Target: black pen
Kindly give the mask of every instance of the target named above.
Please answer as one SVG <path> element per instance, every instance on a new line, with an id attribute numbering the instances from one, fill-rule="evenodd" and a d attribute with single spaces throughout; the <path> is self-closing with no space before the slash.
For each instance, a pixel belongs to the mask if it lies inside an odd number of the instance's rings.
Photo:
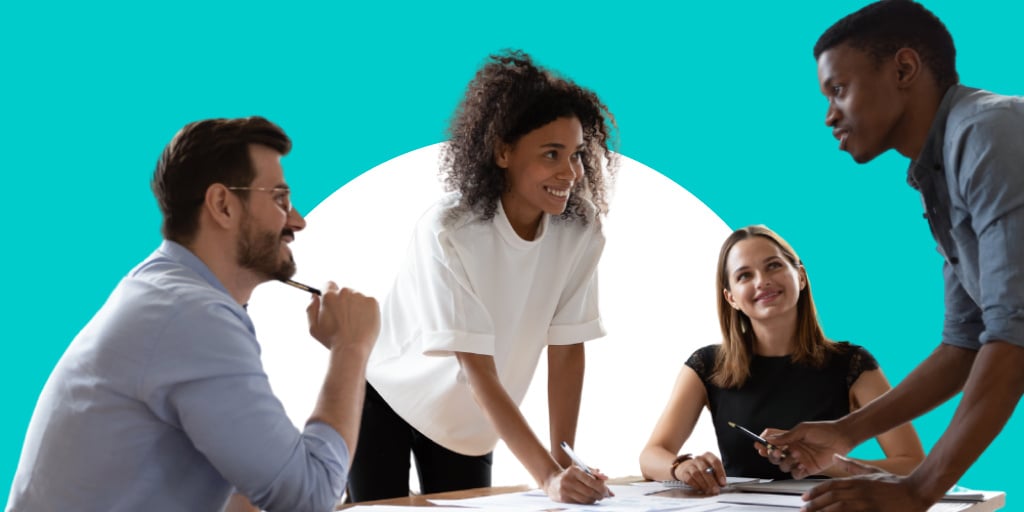
<path id="1" fill-rule="evenodd" d="M 765 446 L 769 450 L 776 450 L 784 457 L 784 452 L 780 449 L 770 443 L 765 439 L 742 426 L 729 421 L 728 426 L 738 429 L 753 440 Z"/>
<path id="2" fill-rule="evenodd" d="M 322 292 L 318 289 L 298 282 L 290 279 L 282 279 L 281 282 L 307 292 L 315 294 L 318 296 L 322 296 Z"/>

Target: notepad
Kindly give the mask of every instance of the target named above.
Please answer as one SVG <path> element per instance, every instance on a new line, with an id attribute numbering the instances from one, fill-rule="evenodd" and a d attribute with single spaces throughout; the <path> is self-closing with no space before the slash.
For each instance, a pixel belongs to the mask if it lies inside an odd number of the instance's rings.
<path id="1" fill-rule="evenodd" d="M 734 477 L 726 477 L 727 485 L 729 485 L 755 483 L 762 481 L 756 478 Z M 682 481 L 674 480 L 666 480 L 664 481 L 658 481 L 661 485 L 667 488 L 677 488 L 690 489 L 691 487 Z"/>
<path id="2" fill-rule="evenodd" d="M 754 482 L 737 484 L 733 486 L 736 490 L 761 493 L 788 494 L 802 494 L 826 480 L 818 479 L 808 479 L 804 480 L 779 480 L 767 482 Z M 949 502 L 977 502 L 984 501 L 985 497 L 983 493 L 955 485 L 940 501 Z"/>

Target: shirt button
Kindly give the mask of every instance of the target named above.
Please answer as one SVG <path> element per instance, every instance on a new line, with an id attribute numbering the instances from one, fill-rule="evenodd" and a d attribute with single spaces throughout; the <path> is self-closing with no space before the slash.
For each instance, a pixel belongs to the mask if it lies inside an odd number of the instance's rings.
<path id="1" fill-rule="evenodd" d="M 954 256 L 949 258 L 949 262 L 954 265 L 958 264 L 959 260 L 958 258 Z"/>

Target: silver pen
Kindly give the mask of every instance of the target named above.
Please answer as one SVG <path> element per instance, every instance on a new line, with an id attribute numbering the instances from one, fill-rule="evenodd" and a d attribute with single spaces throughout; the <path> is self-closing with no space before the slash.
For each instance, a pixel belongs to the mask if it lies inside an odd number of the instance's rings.
<path id="1" fill-rule="evenodd" d="M 574 452 L 570 446 L 566 442 L 562 441 L 560 445 L 563 450 L 570 458 L 575 465 L 576 465 L 587 474 L 591 476 L 594 476 L 593 472 L 590 469 Z"/>

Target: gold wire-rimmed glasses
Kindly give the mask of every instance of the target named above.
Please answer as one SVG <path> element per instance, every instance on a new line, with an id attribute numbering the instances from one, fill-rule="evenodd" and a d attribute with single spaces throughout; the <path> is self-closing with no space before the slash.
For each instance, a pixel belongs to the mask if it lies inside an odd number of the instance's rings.
<path id="1" fill-rule="evenodd" d="M 292 212 L 292 205 L 290 201 L 290 189 L 286 187 L 243 187 L 233 186 L 226 189 L 231 190 L 258 191 L 271 193 L 274 201 L 279 207 L 287 213 Z"/>

